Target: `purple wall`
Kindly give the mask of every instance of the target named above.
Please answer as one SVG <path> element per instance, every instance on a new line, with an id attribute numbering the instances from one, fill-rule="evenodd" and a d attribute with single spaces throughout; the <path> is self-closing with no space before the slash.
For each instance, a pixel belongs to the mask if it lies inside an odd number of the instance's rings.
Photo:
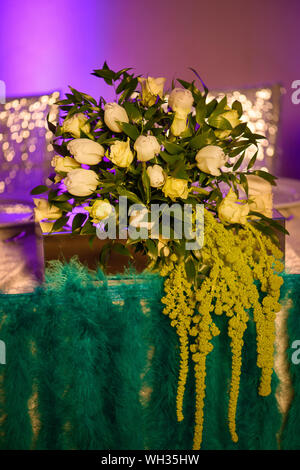
<path id="1" fill-rule="evenodd" d="M 106 86 L 99 80 L 89 75 L 90 71 L 102 64 L 105 58 L 112 67 L 134 66 L 138 73 L 165 76 L 170 80 L 174 77 L 191 78 L 188 67 L 192 66 L 198 70 L 210 88 L 225 88 L 281 82 L 287 91 L 283 98 L 281 135 L 282 151 L 279 170 L 282 175 L 300 178 L 300 105 L 291 104 L 291 83 L 300 78 L 299 58 L 300 52 L 300 34 L 299 30 L 300 0 L 253 0 L 247 4 L 238 0 L 208 2 L 200 0 L 154 0 L 150 2 L 134 0 L 0 0 L 0 79 L 6 82 L 8 96 L 42 93 L 56 88 L 66 92 L 68 84 L 97 96 L 107 92 Z"/>

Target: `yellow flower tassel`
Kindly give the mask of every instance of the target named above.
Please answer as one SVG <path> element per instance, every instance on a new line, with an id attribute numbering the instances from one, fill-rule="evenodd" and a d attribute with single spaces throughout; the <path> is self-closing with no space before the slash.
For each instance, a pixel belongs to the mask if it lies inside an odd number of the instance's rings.
<path id="1" fill-rule="evenodd" d="M 175 264 L 176 259 L 170 258 L 161 268 L 161 275 L 166 276 L 165 285 L 165 297 L 161 300 L 165 305 L 163 312 L 170 317 L 172 327 L 176 327 L 180 349 L 180 361 L 176 405 L 178 422 L 183 420 L 183 403 L 188 371 L 190 353 L 194 363 L 195 383 L 195 423 L 193 449 L 197 450 L 201 448 L 204 420 L 204 412 L 206 385 L 206 357 L 213 350 L 212 338 L 220 333 L 213 320 L 213 316 L 227 315 L 228 319 L 228 333 L 232 355 L 232 370 L 229 394 L 228 425 L 233 442 L 239 441 L 236 426 L 236 414 L 238 402 L 242 361 L 243 335 L 247 327 L 248 315 L 252 310 L 257 334 L 257 365 L 261 370 L 259 394 L 265 397 L 271 393 L 271 382 L 273 370 L 274 341 L 275 333 L 275 314 L 280 309 L 279 298 L 282 278 L 275 274 L 283 269 L 282 264 L 279 260 L 283 255 L 271 240 L 249 224 L 236 230 L 229 230 L 216 220 L 212 214 L 205 210 L 205 220 L 206 234 L 204 247 L 194 255 L 199 259 L 197 287 L 187 280 L 183 259 Z"/>
<path id="2" fill-rule="evenodd" d="M 238 442 L 238 436 L 236 430 L 236 412 L 239 393 L 240 377 L 241 374 L 242 358 L 243 336 L 247 326 L 247 321 L 248 317 L 240 305 L 237 315 L 230 318 L 229 323 L 228 335 L 231 339 L 232 361 L 232 373 L 229 396 L 229 404 L 228 413 L 229 429 L 233 442 Z"/>
<path id="3" fill-rule="evenodd" d="M 195 381 L 196 401 L 195 422 L 194 435 L 193 450 L 199 450 L 201 446 L 202 440 L 203 431 L 204 409 L 205 387 L 206 367 L 206 354 L 201 354 L 199 357 L 199 362 L 195 363 L 194 369 L 195 373 Z"/>
<path id="4" fill-rule="evenodd" d="M 192 320 L 196 324 L 190 331 L 191 335 L 196 337 L 195 344 L 191 345 L 192 358 L 195 363 L 194 369 L 195 373 L 196 402 L 195 423 L 193 450 L 199 450 L 201 446 L 203 429 L 204 413 L 204 403 L 206 384 L 205 385 L 206 369 L 206 356 L 212 351 L 213 346 L 210 340 L 220 333 L 218 328 L 214 324 L 211 317 L 212 301 L 215 291 L 215 285 L 219 269 L 218 264 L 215 264 L 210 273 L 210 275 L 202 284 L 201 288 L 197 291 L 196 298 L 199 303 L 199 314 L 194 316 Z"/>
<path id="5" fill-rule="evenodd" d="M 166 305 L 163 311 L 164 314 L 169 316 L 171 320 L 171 326 L 175 327 L 179 338 L 180 346 L 180 360 L 179 375 L 176 401 L 177 417 L 178 421 L 184 420 L 183 411 L 183 401 L 188 372 L 189 346 L 188 333 L 191 321 L 191 317 L 194 313 L 195 303 L 194 296 L 191 283 L 189 283 L 186 277 L 185 268 L 183 263 L 179 263 L 173 270 L 165 282 L 165 288 L 166 296 L 162 298 L 162 302 Z"/>
<path id="6" fill-rule="evenodd" d="M 183 411 L 183 402 L 186 383 L 187 379 L 188 369 L 188 360 L 189 356 L 188 343 L 188 338 L 187 329 L 178 327 L 177 329 L 177 333 L 179 337 L 180 345 L 180 366 L 176 401 L 177 419 L 180 423 L 184 418 Z"/>
<path id="7" fill-rule="evenodd" d="M 254 304 L 254 320 L 256 324 L 257 338 L 257 365 L 261 370 L 261 375 L 258 393 L 262 396 L 266 396 L 270 395 L 274 361 L 275 323 L 276 312 L 280 311 L 280 304 L 278 303 L 280 295 L 280 289 L 283 279 L 274 273 L 274 265 L 279 272 L 283 268 L 282 263 L 277 260 L 283 255 L 278 248 L 265 236 L 249 224 L 248 228 L 252 233 L 259 246 L 259 252 L 260 256 L 259 261 L 254 268 L 257 278 L 261 284 L 261 291 L 267 293 L 261 302 L 257 292 Z"/>

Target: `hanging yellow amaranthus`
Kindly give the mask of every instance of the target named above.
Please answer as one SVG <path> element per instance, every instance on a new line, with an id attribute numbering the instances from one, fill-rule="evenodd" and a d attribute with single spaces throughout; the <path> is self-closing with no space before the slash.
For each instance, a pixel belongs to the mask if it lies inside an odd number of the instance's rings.
<path id="1" fill-rule="evenodd" d="M 180 348 L 180 362 L 179 377 L 177 393 L 177 415 L 178 421 L 182 421 L 184 419 L 183 412 L 183 400 L 188 371 L 189 347 L 189 343 L 188 334 L 190 329 L 191 317 L 194 311 L 195 305 L 194 295 L 192 289 L 192 285 L 186 280 L 184 264 L 180 262 L 171 273 L 165 283 L 165 289 L 167 294 L 161 301 L 167 305 L 165 306 L 164 313 L 170 317 L 172 326 L 175 327 L 179 338 Z"/>
<path id="2" fill-rule="evenodd" d="M 256 324 L 257 338 L 257 365 L 262 371 L 259 389 L 259 394 L 265 396 L 271 393 L 271 382 L 273 366 L 275 327 L 274 323 L 276 312 L 280 309 L 279 298 L 282 278 L 275 273 L 282 270 L 282 265 L 278 260 L 282 257 L 282 253 L 271 240 L 249 224 L 236 230 L 228 229 L 209 212 L 205 210 L 205 241 L 200 253 L 199 272 L 206 267 L 207 274 L 200 280 L 198 289 L 188 281 L 183 260 L 176 264 L 171 263 L 161 274 L 168 275 L 165 282 L 165 296 L 162 300 L 165 305 L 164 312 L 171 320 L 171 325 L 176 328 L 180 346 L 180 364 L 177 397 L 177 417 L 180 422 L 183 418 L 183 399 L 187 379 L 189 352 L 194 363 L 196 400 L 194 441 L 193 448 L 197 451 L 201 446 L 203 433 L 206 366 L 206 357 L 213 350 L 212 338 L 220 333 L 213 319 L 214 315 L 226 315 L 228 319 L 228 333 L 232 355 L 232 369 L 229 393 L 228 423 L 233 442 L 237 442 L 236 418 L 242 361 L 243 338 L 249 319 L 253 319 Z"/>

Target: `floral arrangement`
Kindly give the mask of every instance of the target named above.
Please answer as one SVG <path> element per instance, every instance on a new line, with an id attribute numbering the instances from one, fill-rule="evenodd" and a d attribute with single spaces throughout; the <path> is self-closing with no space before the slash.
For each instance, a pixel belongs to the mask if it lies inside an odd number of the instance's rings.
<path id="1" fill-rule="evenodd" d="M 35 199 L 36 217 L 47 231 L 59 231 L 72 219 L 72 232 L 94 236 L 98 226 L 114 212 L 119 224 L 118 201 L 122 195 L 134 204 L 140 204 L 147 216 L 151 204 L 176 203 L 180 205 L 189 204 L 194 208 L 200 203 L 204 208 L 204 243 L 202 249 L 186 250 L 186 237 L 178 238 L 173 234 L 169 239 L 144 237 L 123 240 L 107 240 L 99 258 L 103 267 L 111 250 L 131 256 L 132 249 L 143 252 L 149 259 L 149 268 L 165 277 L 164 313 L 169 316 L 172 327 L 176 328 L 180 346 L 180 365 L 177 396 L 177 416 L 179 421 L 183 419 L 183 400 L 190 360 L 194 365 L 196 400 L 194 448 L 199 449 L 201 445 L 204 415 L 206 357 L 213 348 L 213 338 L 219 334 L 218 317 L 222 315 L 228 317 L 228 332 L 232 353 L 232 371 L 228 415 L 229 428 L 233 441 L 238 441 L 235 419 L 242 359 L 243 335 L 249 319 L 255 320 L 257 333 L 257 366 L 261 369 L 260 396 L 270 395 L 273 366 L 275 314 L 278 310 L 281 278 L 277 273 L 282 270 L 281 257 L 275 232 L 282 229 L 272 218 L 272 205 L 271 186 L 275 184 L 275 176 L 254 167 L 258 151 L 253 154 L 247 167 L 241 169 L 246 150 L 259 142 L 264 137 L 251 132 L 246 122 L 242 121 L 242 104 L 236 100 L 229 108 L 226 98 L 208 101 L 208 89 L 194 70 L 196 78 L 193 83 L 178 79 L 178 87 L 173 83 L 169 93 L 164 92 L 165 78 L 134 76 L 128 68 L 114 73 L 105 62 L 102 68 L 92 73 L 114 87 L 116 98 L 114 102 L 106 102 L 102 96 L 99 101 L 72 88 L 64 100 L 58 102 L 63 117 L 58 125 L 48 122 L 54 137 L 53 146 L 58 155 L 51 161 L 56 173 L 50 176 L 51 186 L 38 186 L 31 194 L 47 193 L 47 199 Z M 140 213 L 134 213 L 129 220 L 135 227 L 139 227 Z M 201 85 L 202 91 L 194 84 L 197 79 Z"/>

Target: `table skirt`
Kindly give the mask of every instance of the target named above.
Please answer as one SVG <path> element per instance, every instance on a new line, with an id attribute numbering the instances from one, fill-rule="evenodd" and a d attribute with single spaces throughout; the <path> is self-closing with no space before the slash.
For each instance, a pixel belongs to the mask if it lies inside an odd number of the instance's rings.
<path id="1" fill-rule="evenodd" d="M 0 338 L 5 358 L 0 365 L 0 449 L 192 449 L 194 419 L 194 379 L 191 366 L 184 401 L 184 421 L 178 423 L 176 419 L 176 396 L 179 360 L 177 335 L 162 312 L 163 280 L 158 275 L 129 273 L 109 279 L 101 273 L 91 274 L 81 265 L 74 261 L 68 264 L 54 264 L 48 271 L 45 285 L 31 294 L 0 295 Z M 250 321 L 245 335 L 240 390 L 236 418 L 239 440 L 236 444 L 231 441 L 227 419 L 228 397 L 231 369 L 231 355 L 225 321 L 220 336 L 214 338 L 214 348 L 207 358 L 206 392 L 202 449 L 300 449 L 300 436 L 298 420 L 300 413 L 300 366 L 291 362 L 293 341 L 300 339 L 300 275 L 285 274 L 282 295 L 283 308 L 288 309 L 286 347 L 281 353 L 287 365 L 292 400 L 288 410 L 283 413 L 278 404 L 278 387 L 280 375 L 273 374 L 271 395 L 263 398 L 258 395 L 259 370 L 256 365 L 256 336 L 254 323 Z"/>

